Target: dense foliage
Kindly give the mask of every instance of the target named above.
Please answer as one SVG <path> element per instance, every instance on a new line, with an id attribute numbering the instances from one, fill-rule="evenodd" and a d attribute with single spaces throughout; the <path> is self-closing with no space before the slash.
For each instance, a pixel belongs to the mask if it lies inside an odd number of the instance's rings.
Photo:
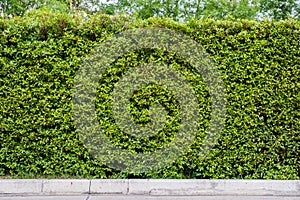
<path id="1" fill-rule="evenodd" d="M 179 23 L 167 19 L 151 18 L 143 21 L 121 16 L 93 15 L 88 18 L 78 15 L 70 16 L 64 13 L 47 13 L 34 11 L 21 18 L 1 19 L 0 24 L 0 175 L 13 177 L 81 177 L 116 178 L 134 177 L 147 178 L 202 178 L 299 179 L 300 175 L 300 119 L 300 22 L 294 20 L 278 22 L 268 21 L 259 22 L 249 21 L 216 21 L 209 19 Z M 102 77 L 99 83 L 97 107 L 108 112 L 99 113 L 98 118 L 101 125 L 107 128 L 107 135 L 115 145 L 136 151 L 150 151 L 171 141 L 176 135 L 172 126 L 176 126 L 176 122 L 167 128 L 165 134 L 157 135 L 149 141 L 139 139 L 133 140 L 116 128 L 111 117 L 109 98 L 111 87 L 125 71 L 143 62 L 162 62 L 172 66 L 186 76 L 195 90 L 199 101 L 201 120 L 196 139 L 186 152 L 169 166 L 151 173 L 132 174 L 127 172 L 121 172 L 106 166 L 91 156 L 77 134 L 72 113 L 72 91 L 75 73 L 80 67 L 84 58 L 102 41 L 121 31 L 139 27 L 163 27 L 183 33 L 198 42 L 215 61 L 223 79 L 226 90 L 227 106 L 227 115 L 225 125 L 215 146 L 204 159 L 198 155 L 210 116 L 209 93 L 202 79 L 185 60 L 169 52 L 145 49 L 129 53 L 116 60 Z M 169 118 L 176 118 L 176 101 L 167 90 L 151 85 L 138 91 L 132 98 L 130 107 L 137 123 L 148 123 L 147 105 L 158 98 L 162 105 L 170 109 Z"/>
<path id="2" fill-rule="evenodd" d="M 181 0 L 183 1 L 175 0 L 107 0 L 103 1 L 99 0 L 26 0 L 22 1 L 16 0 L 0 0 L 0 14 L 8 16 L 21 16 L 28 10 L 46 7 L 52 10 L 57 10 L 71 13 L 75 11 L 84 11 L 88 13 L 93 13 L 98 12 L 112 15 L 118 13 L 130 15 L 134 15 L 140 18 L 145 19 L 155 16 L 156 17 L 168 17 L 177 20 L 182 20 L 186 21 L 193 18 L 199 19 L 204 18 L 224 19 L 228 18 L 253 20 L 251 19 L 262 20 L 265 18 L 277 20 L 283 20 L 291 18 L 300 19 L 300 4 L 299 0 Z"/>

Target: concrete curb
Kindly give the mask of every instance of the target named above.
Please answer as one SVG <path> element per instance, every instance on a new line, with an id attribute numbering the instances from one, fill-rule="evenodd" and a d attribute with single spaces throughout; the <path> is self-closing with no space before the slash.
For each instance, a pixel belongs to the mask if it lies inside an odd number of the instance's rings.
<path id="1" fill-rule="evenodd" d="M 0 195 L 68 195 L 91 194 L 105 194 L 138 195 L 161 196 L 246 196 L 285 196 L 300 197 L 300 180 L 214 180 L 192 179 L 91 179 L 0 179 Z"/>

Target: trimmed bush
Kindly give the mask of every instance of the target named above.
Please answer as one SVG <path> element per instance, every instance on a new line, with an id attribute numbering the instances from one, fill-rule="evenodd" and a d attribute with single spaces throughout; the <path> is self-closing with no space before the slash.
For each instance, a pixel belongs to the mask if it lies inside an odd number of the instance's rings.
<path id="1" fill-rule="evenodd" d="M 0 19 L 0 144 L 0 175 L 10 177 L 38 177 L 141 178 L 196 178 L 299 179 L 300 175 L 300 106 L 300 22 L 295 20 L 278 22 L 269 21 L 259 22 L 241 20 L 237 21 L 215 21 L 210 19 L 194 20 L 184 23 L 178 23 L 168 19 L 152 18 L 142 21 L 120 16 L 110 16 L 98 14 L 85 18 L 78 14 L 72 16 L 61 13 L 51 13 L 34 11 L 21 18 Z M 114 85 L 127 70 L 143 63 L 158 62 L 166 64 L 181 72 L 186 78 L 194 89 L 199 102 L 200 111 L 199 130 L 196 134 L 196 139 L 186 152 L 169 166 L 155 172 L 134 174 L 125 171 L 121 172 L 107 166 L 91 156 L 76 132 L 72 111 L 72 91 L 76 71 L 80 68 L 83 59 L 101 42 L 115 34 L 130 29 L 144 27 L 162 27 L 183 33 L 198 42 L 215 62 L 222 76 L 226 90 L 227 105 L 227 115 L 224 127 L 214 147 L 204 159 L 198 156 L 209 123 L 211 110 L 210 103 L 210 96 L 205 83 L 202 78 L 184 59 L 173 53 L 155 49 L 143 49 L 128 53 L 116 60 L 101 77 L 97 93 L 97 111 L 99 123 L 113 143 L 122 148 L 134 151 L 152 151 L 170 142 L 175 136 L 180 117 L 178 103 L 171 92 L 155 85 L 149 85 L 137 91 L 131 99 L 130 110 L 135 121 L 139 124 L 149 124 L 149 105 L 159 102 L 168 110 L 168 123 L 163 131 L 148 139 L 136 139 L 118 129 L 112 116 L 110 98 Z"/>

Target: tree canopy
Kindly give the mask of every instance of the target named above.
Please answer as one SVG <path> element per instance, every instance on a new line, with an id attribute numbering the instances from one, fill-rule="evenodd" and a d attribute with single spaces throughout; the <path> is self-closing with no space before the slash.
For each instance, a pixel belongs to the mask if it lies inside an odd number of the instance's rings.
<path id="1" fill-rule="evenodd" d="M 75 10 L 82 10 L 89 13 L 98 12 L 109 14 L 119 13 L 132 14 L 144 19 L 154 16 L 168 17 L 177 20 L 187 20 L 193 18 L 205 18 L 224 19 L 228 17 L 231 17 L 235 19 L 253 19 L 260 20 L 266 18 L 277 20 L 282 20 L 290 18 L 300 19 L 300 0 L 22 0 L 0 0 L 0 11 L 2 15 L 11 16 L 22 16 L 27 10 L 45 7 L 52 10 L 57 10 L 71 12 Z"/>

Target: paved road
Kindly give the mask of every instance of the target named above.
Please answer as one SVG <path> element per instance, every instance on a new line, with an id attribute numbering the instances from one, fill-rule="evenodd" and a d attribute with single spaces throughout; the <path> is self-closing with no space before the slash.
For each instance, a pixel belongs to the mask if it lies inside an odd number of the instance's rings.
<path id="1" fill-rule="evenodd" d="M 299 200 L 299 197 L 285 196 L 153 196 L 133 195 L 92 195 L 70 196 L 17 196 L 5 196 L 1 195 L 0 200 Z"/>

